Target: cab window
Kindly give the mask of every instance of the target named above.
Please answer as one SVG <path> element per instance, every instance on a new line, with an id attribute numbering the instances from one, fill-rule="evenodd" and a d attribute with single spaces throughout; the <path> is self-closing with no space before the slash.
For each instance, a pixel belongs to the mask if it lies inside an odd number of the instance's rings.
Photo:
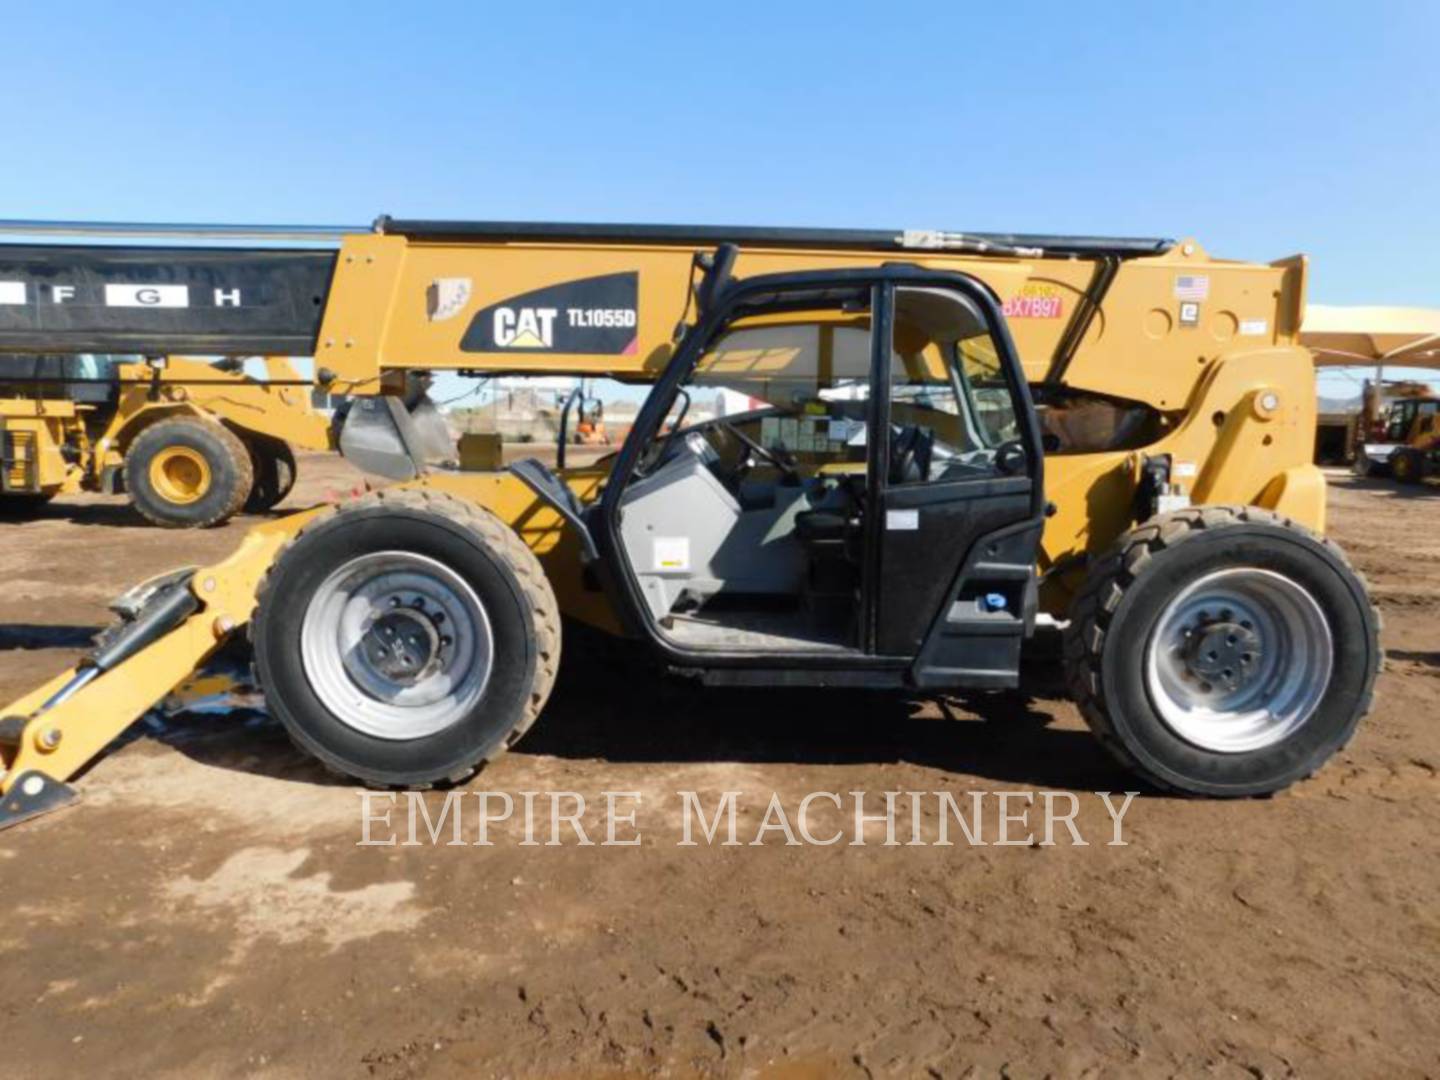
<path id="1" fill-rule="evenodd" d="M 898 461 L 892 453 L 890 482 L 896 484 L 952 480 L 994 472 L 998 448 L 1019 438 L 1016 402 L 1002 371 L 997 350 L 982 315 L 968 299 L 948 290 L 929 288 L 897 289 L 890 375 L 892 437 L 902 453 Z"/>

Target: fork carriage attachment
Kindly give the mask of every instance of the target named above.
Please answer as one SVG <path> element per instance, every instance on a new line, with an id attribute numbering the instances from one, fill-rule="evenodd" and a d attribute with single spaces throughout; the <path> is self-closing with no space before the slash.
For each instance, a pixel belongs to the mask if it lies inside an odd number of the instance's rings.
<path id="1" fill-rule="evenodd" d="M 123 620 L 101 636 L 96 646 L 79 664 L 2 709 L 0 722 L 0 830 L 70 804 L 79 796 L 66 782 L 166 694 L 193 673 L 249 619 L 255 605 L 255 589 L 279 549 L 314 513 L 304 513 L 253 528 L 233 555 L 212 566 L 170 572 L 128 591 L 111 606 Z"/>

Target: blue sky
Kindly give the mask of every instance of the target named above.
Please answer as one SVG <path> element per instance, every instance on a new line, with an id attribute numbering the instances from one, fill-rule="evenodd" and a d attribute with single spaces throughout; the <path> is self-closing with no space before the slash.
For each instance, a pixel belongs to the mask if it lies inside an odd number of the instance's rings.
<path id="1" fill-rule="evenodd" d="M 7 125 L 0 175 L 0 216 L 251 222 L 366 223 L 375 215 L 904 227 L 1195 236 L 1214 254 L 1263 261 L 1302 250 L 1313 256 L 1313 301 L 1440 306 L 1440 144 L 1437 4 L 917 4 L 771 3 L 751 5 L 600 4 L 6 4 Z"/>

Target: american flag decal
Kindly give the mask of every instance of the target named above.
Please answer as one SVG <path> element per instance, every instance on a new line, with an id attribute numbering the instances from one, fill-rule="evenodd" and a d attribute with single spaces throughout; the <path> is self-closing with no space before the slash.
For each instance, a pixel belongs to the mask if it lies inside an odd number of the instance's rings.
<path id="1" fill-rule="evenodd" d="M 1202 302 L 1208 298 L 1209 286 L 1209 279 L 1207 275 L 1179 275 L 1175 278 L 1174 287 L 1174 295 L 1177 300 Z"/>

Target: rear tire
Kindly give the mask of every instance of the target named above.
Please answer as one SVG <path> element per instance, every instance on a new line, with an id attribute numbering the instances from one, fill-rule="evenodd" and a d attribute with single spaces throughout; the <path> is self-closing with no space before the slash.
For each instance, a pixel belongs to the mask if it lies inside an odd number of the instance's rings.
<path id="1" fill-rule="evenodd" d="M 169 528 L 208 527 L 222 523 L 241 509 L 253 486 L 253 469 L 249 451 L 235 434 L 216 421 L 194 416 L 181 416 L 153 423 L 132 441 L 125 455 L 125 486 L 134 507 L 153 524 Z"/>
<path id="2" fill-rule="evenodd" d="M 259 677 L 270 705 L 297 745 L 334 771 L 373 785 L 417 787 L 462 780 L 515 743 L 534 722 L 553 686 L 560 652 L 560 622 L 554 595 L 538 561 L 517 534 L 484 509 L 448 496 L 414 488 L 380 491 L 340 507 L 304 529 L 279 555 L 259 588 L 252 630 Z"/>
<path id="3" fill-rule="evenodd" d="M 1336 546 L 1281 516 L 1256 508 L 1207 506 L 1159 516 L 1125 535 L 1091 570 L 1076 600 L 1065 636 L 1066 685 L 1091 729 L 1120 761 L 1157 788 L 1215 798 L 1270 794 L 1312 774 L 1348 741 L 1370 704 L 1381 657 L 1377 618 L 1362 582 Z"/>
<path id="4" fill-rule="evenodd" d="M 1424 455 L 1412 449 L 1403 448 L 1396 451 L 1391 455 L 1389 464 L 1391 476 L 1398 482 L 1406 484 L 1417 484 L 1423 481 L 1426 472 Z"/>
<path id="5" fill-rule="evenodd" d="M 254 479 L 251 491 L 243 507 L 246 513 L 262 513 L 275 507 L 285 499 L 293 488 L 299 472 L 293 451 L 285 441 L 261 435 L 252 434 L 246 439 L 251 456 Z"/>

